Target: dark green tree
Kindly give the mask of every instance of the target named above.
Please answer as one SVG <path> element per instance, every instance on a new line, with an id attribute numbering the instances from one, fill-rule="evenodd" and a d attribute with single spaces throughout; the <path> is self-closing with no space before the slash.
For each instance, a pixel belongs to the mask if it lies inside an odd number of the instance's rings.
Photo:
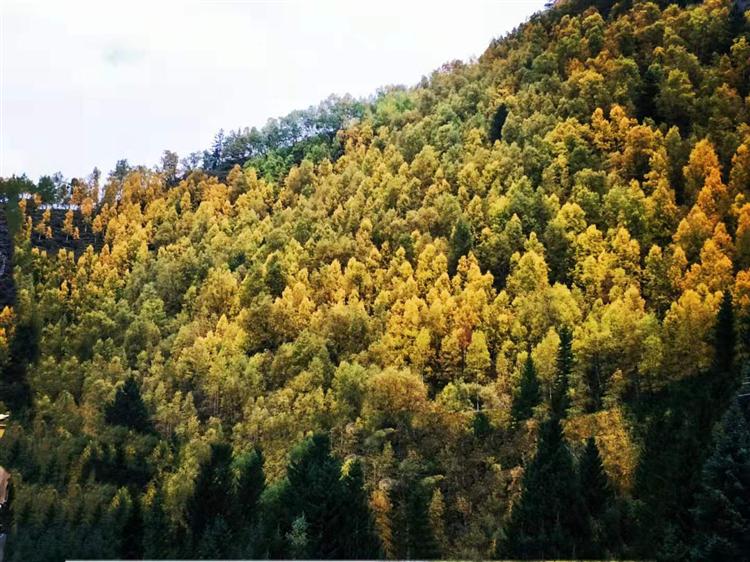
<path id="1" fill-rule="evenodd" d="M 330 442 L 327 435 L 317 434 L 302 443 L 293 451 L 291 461 L 287 469 L 287 485 L 283 491 L 281 500 L 286 512 L 287 521 L 283 525 L 284 535 L 292 531 L 292 523 L 303 515 L 305 521 L 306 547 L 310 557 L 323 559 L 342 558 L 346 546 L 341 530 L 346 524 L 346 519 L 349 515 L 343 500 L 345 495 L 341 479 L 341 465 L 330 453 Z"/>
<path id="2" fill-rule="evenodd" d="M 405 518 L 406 531 L 405 535 L 406 543 L 405 559 L 435 559 L 440 557 L 440 548 L 430 525 L 429 512 L 430 490 L 423 483 L 417 483 L 410 492 L 407 499 Z"/>
<path id="3" fill-rule="evenodd" d="M 236 481 L 234 486 L 235 492 L 235 510 L 234 523 L 237 528 L 247 527 L 257 519 L 258 502 L 265 488 L 266 482 L 264 470 L 264 459 L 260 449 L 256 448 L 249 452 L 240 456 L 233 462 Z"/>
<path id="4" fill-rule="evenodd" d="M 530 418 L 533 414 L 533 408 L 539 404 L 541 399 L 539 382 L 536 374 L 536 370 L 530 354 L 526 360 L 523 369 L 519 388 L 513 399 L 511 410 L 511 415 L 516 422 L 522 421 Z"/>
<path id="5" fill-rule="evenodd" d="M 233 536 L 230 528 L 225 519 L 222 515 L 217 515 L 209 521 L 206 528 L 200 537 L 195 550 L 199 559 L 218 559 L 228 557 L 233 545 Z"/>
<path id="6" fill-rule="evenodd" d="M 560 342 L 557 355 L 556 374 L 552 389 L 551 402 L 551 406 L 552 414 L 560 418 L 564 418 L 570 403 L 568 395 L 569 383 L 569 378 L 573 367 L 572 338 L 572 334 L 570 330 L 567 326 L 563 326 L 560 330 Z"/>
<path id="7" fill-rule="evenodd" d="M 158 488 L 151 501 L 143 510 L 144 529 L 143 536 L 143 557 L 147 559 L 165 559 L 174 558 L 176 554 L 173 542 L 173 536 L 167 515 L 164 510 L 164 497 L 160 487 Z"/>
<path id="8" fill-rule="evenodd" d="M 594 437 L 590 437 L 587 442 L 579 464 L 579 470 L 582 496 L 587 512 L 593 517 L 598 517 L 602 514 L 614 497 L 609 480 L 604 470 L 599 450 Z"/>
<path id="9" fill-rule="evenodd" d="M 472 429 L 475 437 L 481 439 L 491 435 L 493 429 L 488 416 L 483 411 L 479 411 L 474 414 L 472 421 Z"/>
<path id="10" fill-rule="evenodd" d="M 494 143 L 494 142 L 502 139 L 502 130 L 509 113 L 509 112 L 505 104 L 501 104 L 496 110 L 493 116 L 488 133 L 488 138 L 490 143 Z"/>
<path id="11" fill-rule="evenodd" d="M 21 219 L 19 209 L 19 197 L 24 193 L 31 193 L 36 191 L 36 185 L 24 175 L 18 176 L 14 175 L 8 178 L 0 178 L 0 203 L 4 203 L 4 208 L 1 210 L 5 213 L 9 232 L 11 235 L 15 234 Z"/>
<path id="12" fill-rule="evenodd" d="M 201 467 L 194 483 L 194 491 L 187 504 L 187 523 L 193 538 L 193 544 L 197 546 L 202 543 L 204 533 L 208 530 L 209 524 L 219 517 L 226 517 L 232 514 L 233 490 L 233 477 L 231 467 L 232 451 L 231 446 L 223 442 L 212 444 L 210 457 Z M 211 533 L 218 534 L 218 529 L 213 529 Z"/>
<path id="13" fill-rule="evenodd" d="M 730 10 L 728 26 L 728 34 L 727 51 L 731 44 L 732 40 L 746 33 L 748 26 L 746 16 L 745 14 L 748 6 L 746 1 L 740 0 L 734 0 Z"/>
<path id="14" fill-rule="evenodd" d="M 588 525 L 591 534 L 586 545 L 587 550 L 583 553 L 586 557 L 595 558 L 604 558 L 614 555 L 612 551 L 616 544 L 619 514 L 616 503 L 616 498 L 602 463 L 601 457 L 594 437 L 589 437 L 579 463 L 579 474 L 580 488 L 585 511 L 589 518 Z"/>
<path id="15" fill-rule="evenodd" d="M 368 498 L 364 488 L 364 476 L 360 462 L 355 460 L 348 468 L 348 472 L 342 479 L 344 498 L 344 506 L 346 514 L 341 531 L 342 535 L 342 545 L 341 556 L 346 559 L 376 559 L 381 556 L 381 552 L 379 540 L 375 531 L 373 517 L 368 505 Z"/>
<path id="16" fill-rule="evenodd" d="M 570 559 L 580 555 L 585 549 L 588 533 L 583 503 L 573 458 L 565 441 L 559 419 L 554 416 L 541 425 L 537 453 L 525 471 L 521 498 L 514 507 L 499 544 L 497 555 L 501 558 L 539 559 L 554 558 Z"/>
<path id="17" fill-rule="evenodd" d="M 732 383 L 734 376 L 734 361 L 737 337 L 736 335 L 734 310 L 731 292 L 725 291 L 723 297 L 717 316 L 714 332 L 714 347 L 715 351 L 714 364 L 715 373 L 722 378 L 724 383 Z"/>
<path id="18" fill-rule="evenodd" d="M 472 250 L 474 241 L 471 225 L 464 217 L 460 217 L 457 221 L 454 227 L 451 238 L 450 243 L 448 266 L 450 275 L 454 275 L 457 269 L 458 263 L 461 257 L 466 255 Z"/>
<path id="19" fill-rule="evenodd" d="M 142 559 L 144 555 L 143 545 L 144 541 L 144 525 L 142 509 L 137 497 L 133 497 L 132 502 L 123 526 L 121 534 L 121 548 L 120 555 L 123 559 L 130 560 Z"/>
<path id="20" fill-rule="evenodd" d="M 724 416 L 716 432 L 713 452 L 704 465 L 700 488 L 696 496 L 695 507 L 692 511 L 695 526 L 694 541 L 692 553 L 696 560 L 746 560 L 750 552 L 750 461 L 750 430 L 738 403 L 734 402 Z"/>
<path id="21" fill-rule="evenodd" d="M 129 377 L 121 387 L 117 391 L 113 402 L 105 407 L 105 420 L 107 424 L 127 427 L 136 431 L 147 433 L 153 431 L 153 427 L 148 412 L 141 396 L 139 387 L 133 377 Z"/>
<path id="22" fill-rule="evenodd" d="M 282 265 L 279 260 L 278 255 L 274 254 L 269 261 L 266 270 L 265 282 L 271 295 L 275 297 L 281 296 L 286 285 L 286 281 Z"/>

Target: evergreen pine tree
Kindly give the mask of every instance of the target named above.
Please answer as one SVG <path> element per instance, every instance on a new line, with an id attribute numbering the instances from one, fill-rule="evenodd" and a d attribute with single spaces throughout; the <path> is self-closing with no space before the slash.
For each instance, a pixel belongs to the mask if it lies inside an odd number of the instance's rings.
<path id="1" fill-rule="evenodd" d="M 588 534 L 573 458 L 565 441 L 559 419 L 553 417 L 541 425 L 537 453 L 524 473 L 522 494 L 518 503 L 514 506 L 503 537 L 498 546 L 498 558 L 575 558 L 583 549 L 578 547 Z"/>
<path id="2" fill-rule="evenodd" d="M 505 104 L 501 104 L 494 113 L 488 134 L 488 139 L 491 144 L 498 140 L 502 140 L 502 130 L 508 116 L 509 112 Z"/>
<path id="3" fill-rule="evenodd" d="M 121 387 L 117 390 L 114 401 L 106 407 L 105 414 L 105 420 L 107 424 L 123 426 L 144 433 L 151 432 L 153 429 L 148 412 L 141 396 L 139 387 L 134 378 L 129 377 Z"/>
<path id="4" fill-rule="evenodd" d="M 594 437 L 589 437 L 579 464 L 579 470 L 582 496 L 587 512 L 594 518 L 601 516 L 614 497 L 607 475 L 604 470 L 600 454 Z"/>
<path id="5" fill-rule="evenodd" d="M 594 5 L 601 14 L 603 18 L 607 18 L 612 8 L 616 4 L 615 0 L 595 0 Z"/>
<path id="6" fill-rule="evenodd" d="M 529 353 L 524 365 L 520 383 L 520 388 L 514 397 L 511 409 L 511 415 L 516 422 L 528 419 L 532 416 L 534 407 L 540 403 L 540 389 L 533 361 Z"/>
<path id="7" fill-rule="evenodd" d="M 569 406 L 569 399 L 568 395 L 569 379 L 573 366 L 572 339 L 572 335 L 570 329 L 566 327 L 562 327 L 560 331 L 560 341 L 557 358 L 556 373 L 552 391 L 551 402 L 551 406 L 552 414 L 560 418 L 564 418 Z"/>
<path id="8" fill-rule="evenodd" d="M 212 521 L 219 516 L 225 517 L 231 513 L 232 503 L 232 484 L 231 461 L 232 451 L 230 446 L 225 443 L 216 443 L 211 445 L 211 456 L 201 467 L 195 481 L 193 493 L 188 502 L 187 509 L 187 521 L 195 546 L 200 544 L 204 533 Z"/>
<path id="9" fill-rule="evenodd" d="M 306 532 L 308 553 L 313 558 L 327 559 L 343 557 L 344 544 L 341 532 L 348 514 L 344 504 L 345 495 L 341 480 L 341 464 L 330 455 L 330 442 L 327 435 L 317 434 L 301 443 L 293 453 L 291 461 L 287 469 L 287 485 L 283 493 L 282 502 L 290 518 L 285 525 L 287 531 L 290 531 L 292 522 L 304 514 L 306 526 Z"/>
<path id="10" fill-rule="evenodd" d="M 721 380 L 723 386 L 734 382 L 734 360 L 737 336 L 736 337 L 734 308 L 732 298 L 730 291 L 725 291 L 723 297 L 720 308 L 717 315 L 716 324 L 714 330 L 714 346 L 715 352 L 714 363 L 714 367 L 716 374 Z"/>
<path id="11" fill-rule="evenodd" d="M 174 558 L 176 553 L 174 551 L 171 543 L 172 535 L 167 516 L 164 510 L 164 498 L 161 489 L 158 487 L 150 501 L 144 508 L 143 517 L 144 522 L 143 543 L 143 557 L 147 559 L 165 559 Z"/>
<path id="12" fill-rule="evenodd" d="M 440 557 L 439 546 L 430 524 L 429 509 L 430 494 L 425 485 L 418 483 L 413 488 L 408 495 L 406 509 L 406 559 L 435 559 Z"/>
<path id="13" fill-rule="evenodd" d="M 461 217 L 457 221 L 454 227 L 450 242 L 450 249 L 448 267 L 450 275 L 454 275 L 457 269 L 458 263 L 461 257 L 467 255 L 472 249 L 474 240 L 470 224 L 465 218 Z"/>
<path id="14" fill-rule="evenodd" d="M 616 528 L 617 511 L 614 504 L 615 497 L 608 478 L 603 466 L 600 454 L 594 438 L 590 436 L 579 463 L 579 476 L 581 493 L 585 511 L 589 518 L 589 527 L 591 534 L 587 546 L 588 551 L 584 553 L 587 557 L 596 558 L 603 558 L 607 556 L 613 544 L 617 529 Z"/>
<path id="15" fill-rule="evenodd" d="M 747 29 L 747 20 L 745 16 L 745 11 L 742 6 L 743 4 L 747 7 L 746 3 L 742 2 L 742 0 L 733 0 L 729 16 L 729 33 L 728 37 L 729 41 L 727 46 L 731 48 L 731 41 L 736 38 L 745 33 Z"/>
<path id="16" fill-rule="evenodd" d="M 734 402 L 726 413 L 716 433 L 713 452 L 704 465 L 701 484 L 692 513 L 696 529 L 693 556 L 699 560 L 734 560 L 747 559 L 750 552 L 750 461 L 750 430 L 738 404 Z"/>
<path id="17" fill-rule="evenodd" d="M 286 535 L 286 540 L 288 544 L 288 550 L 290 558 L 296 560 L 300 559 L 303 560 L 311 558 L 309 551 L 310 549 L 308 534 L 308 526 L 304 513 L 296 518 L 292 523 L 290 531 Z"/>
<path id="18" fill-rule="evenodd" d="M 374 520 L 368 504 L 368 498 L 364 489 L 364 477 L 360 461 L 354 461 L 349 467 L 348 472 L 342 479 L 344 498 L 344 507 L 346 514 L 341 531 L 342 548 L 341 553 L 342 558 L 351 560 L 356 559 L 375 559 L 380 557 L 380 543 L 374 528 Z"/>
<path id="19" fill-rule="evenodd" d="M 266 482 L 264 470 L 264 459 L 260 449 L 256 448 L 250 452 L 239 457 L 234 464 L 236 481 L 235 486 L 235 514 L 233 524 L 236 528 L 247 527 L 257 519 L 258 502 L 265 488 Z"/>
<path id="20" fill-rule="evenodd" d="M 219 515 L 210 520 L 197 545 L 197 549 L 198 558 L 203 559 L 218 559 L 225 558 L 229 555 L 233 540 L 231 530 L 224 517 Z"/>
<path id="21" fill-rule="evenodd" d="M 492 434 L 493 429 L 487 414 L 481 411 L 479 411 L 474 414 L 472 421 L 472 428 L 474 436 L 480 439 L 485 438 Z"/>
<path id="22" fill-rule="evenodd" d="M 135 496 L 130 504 L 130 508 L 121 533 L 121 551 L 120 555 L 123 559 L 130 560 L 143 559 L 144 526 L 143 517 L 140 503 Z"/>

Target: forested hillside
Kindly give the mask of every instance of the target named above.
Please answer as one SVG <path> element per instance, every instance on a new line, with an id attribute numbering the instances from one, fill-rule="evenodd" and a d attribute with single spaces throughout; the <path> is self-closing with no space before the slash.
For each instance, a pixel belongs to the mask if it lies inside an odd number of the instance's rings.
<path id="1" fill-rule="evenodd" d="M 412 88 L 386 88 L 367 101 L 339 97 L 255 129 L 219 134 L 212 148 L 181 161 L 169 151 L 156 169 L 119 164 L 113 173 L 66 181 L 47 177 L 37 185 L 6 178 L 8 214 L 15 231 L 15 303 L 0 313 L 0 398 L 12 421 L 0 443 L 0 464 L 13 474 L 6 559 L 17 561 L 120 557 L 175 558 L 655 558 L 667 560 L 747 560 L 750 552 L 750 438 L 747 408 L 738 397 L 750 360 L 750 30 L 742 1 L 708 0 L 702 3 L 562 0 L 492 44 L 477 61 L 448 63 Z"/>

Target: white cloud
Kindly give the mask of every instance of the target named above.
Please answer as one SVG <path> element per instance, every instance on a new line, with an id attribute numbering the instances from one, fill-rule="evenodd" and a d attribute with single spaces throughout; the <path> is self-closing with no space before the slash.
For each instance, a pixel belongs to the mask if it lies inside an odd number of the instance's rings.
<path id="1" fill-rule="evenodd" d="M 0 38 L 2 65 L 0 88 L 0 175 L 25 172 L 33 177 L 58 170 L 69 176 L 86 174 L 96 165 L 108 171 L 120 157 L 135 163 L 154 164 L 165 147 L 183 154 L 207 147 L 217 130 L 264 124 L 267 119 L 309 106 L 334 93 L 361 96 L 373 93 L 379 86 L 397 83 L 413 84 L 446 61 L 480 55 L 491 39 L 508 31 L 544 5 L 542 1 L 468 1 L 457 3 L 391 1 L 367 3 L 335 0 L 315 2 L 192 1 L 180 2 L 2 1 Z"/>

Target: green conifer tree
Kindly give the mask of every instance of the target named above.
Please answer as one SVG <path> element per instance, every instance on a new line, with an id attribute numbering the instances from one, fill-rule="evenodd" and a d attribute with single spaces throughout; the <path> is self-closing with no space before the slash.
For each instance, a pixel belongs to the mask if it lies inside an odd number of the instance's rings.
<path id="1" fill-rule="evenodd" d="M 164 509 L 164 497 L 161 488 L 157 488 L 149 504 L 145 506 L 143 516 L 144 522 L 143 545 L 143 557 L 147 559 L 165 559 L 174 558 L 176 554 L 172 542 L 173 536 L 169 525 L 169 521 L 166 513 Z"/>
<path id="2" fill-rule="evenodd" d="M 750 459 L 750 430 L 738 403 L 734 402 L 726 413 L 715 435 L 715 444 L 711 455 L 704 465 L 700 489 L 696 497 L 695 507 L 692 511 L 696 530 L 692 553 L 696 560 L 737 560 L 746 559 L 750 550 Z"/>
<path id="3" fill-rule="evenodd" d="M 734 360 L 737 336 L 736 335 L 734 310 L 731 292 L 725 291 L 717 316 L 714 332 L 714 346 L 715 350 L 714 367 L 717 376 L 720 377 L 725 384 L 730 384 L 734 382 Z"/>
<path id="4" fill-rule="evenodd" d="M 307 525 L 306 532 L 308 553 L 313 558 L 327 559 L 343 557 L 344 544 L 341 532 L 348 514 L 343 502 L 344 494 L 341 479 L 341 465 L 330 453 L 330 442 L 327 435 L 317 434 L 301 443 L 293 452 L 291 461 L 287 469 L 287 485 L 284 491 L 282 500 L 289 518 L 285 525 L 287 531 L 291 530 L 291 523 L 303 514 Z"/>
<path id="5" fill-rule="evenodd" d="M 572 335 L 570 329 L 564 326 L 560 331 L 560 342 L 558 350 L 556 370 L 556 374 L 553 386 L 551 400 L 551 408 L 553 415 L 561 418 L 565 418 L 569 403 L 568 391 L 569 383 L 569 378 L 573 368 Z"/>
<path id="6" fill-rule="evenodd" d="M 450 250 L 448 267 L 451 275 L 455 274 L 457 269 L 458 263 L 461 257 L 467 255 L 473 248 L 474 239 L 471 226 L 464 217 L 459 218 L 454 227 L 450 242 Z"/>
<path id="7" fill-rule="evenodd" d="M 341 556 L 346 559 L 377 559 L 381 555 L 380 543 L 374 528 L 374 521 L 368 505 L 368 498 L 364 488 L 364 475 L 359 461 L 354 461 L 348 468 L 348 472 L 342 479 L 344 498 L 344 507 L 346 514 L 341 531 L 342 548 Z"/>
<path id="8" fill-rule="evenodd" d="M 582 553 L 583 541 L 588 535 L 578 480 L 572 456 L 565 441 L 559 419 L 553 417 L 541 425 L 538 447 L 534 458 L 526 469 L 523 480 L 523 491 L 518 504 L 513 507 L 510 518 L 504 530 L 504 535 L 499 543 L 497 555 L 501 558 L 574 558 Z"/>
<path id="9" fill-rule="evenodd" d="M 406 545 L 405 559 L 435 559 L 440 557 L 439 545 L 435 537 L 430 523 L 429 510 L 430 492 L 424 484 L 418 483 L 412 489 L 407 498 L 405 519 L 406 527 Z"/>
<path id="10" fill-rule="evenodd" d="M 187 509 L 187 522 L 192 535 L 194 545 L 200 545 L 204 534 L 213 520 L 220 516 L 225 517 L 232 513 L 233 489 L 232 483 L 231 460 L 232 453 L 231 446 L 226 443 L 221 442 L 212 444 L 210 457 L 201 467 L 195 481 L 193 493 L 188 502 Z M 215 529 L 211 532 L 215 534 L 219 531 Z"/>
<path id="11" fill-rule="evenodd" d="M 138 385 L 132 377 L 129 377 L 121 387 L 117 391 L 113 402 L 106 407 L 105 414 L 105 421 L 111 425 L 117 425 L 127 427 L 136 431 L 147 433 L 153 431 L 153 427 L 149 417 L 148 411 L 142 399 Z"/>
<path id="12" fill-rule="evenodd" d="M 240 456 L 234 461 L 233 465 L 235 476 L 235 511 L 233 526 L 238 529 L 249 527 L 257 518 L 258 503 L 266 485 L 263 454 L 258 447 L 249 452 Z"/>
<path id="13" fill-rule="evenodd" d="M 529 419 L 533 414 L 534 407 L 539 404 L 541 400 L 539 382 L 536 374 L 536 370 L 530 354 L 526 360 L 523 369 L 519 388 L 514 397 L 511 409 L 512 418 L 517 422 Z"/>
<path id="14" fill-rule="evenodd" d="M 219 515 L 211 519 L 208 523 L 198 542 L 196 551 L 199 558 L 204 559 L 219 559 L 228 557 L 233 543 L 233 536 L 230 527 L 223 516 Z"/>
<path id="15" fill-rule="evenodd" d="M 612 551 L 617 535 L 617 522 L 619 513 L 615 502 L 616 498 L 604 469 L 599 451 L 594 437 L 589 437 L 579 463 L 579 476 L 581 493 L 585 511 L 589 518 L 588 524 L 591 534 L 587 542 L 585 556 L 592 558 L 604 558 L 612 555 Z"/>

